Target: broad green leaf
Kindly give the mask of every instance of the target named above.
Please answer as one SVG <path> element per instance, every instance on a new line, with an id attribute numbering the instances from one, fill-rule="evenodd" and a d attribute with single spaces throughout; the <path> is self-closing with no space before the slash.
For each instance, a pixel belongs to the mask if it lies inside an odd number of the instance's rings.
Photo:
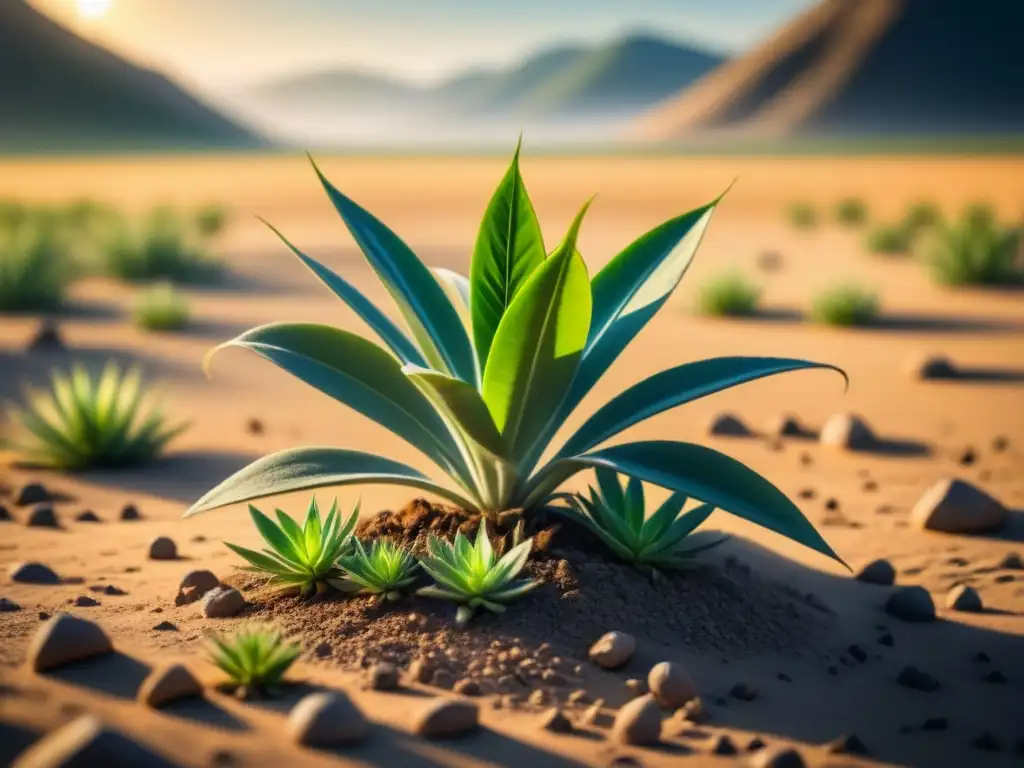
<path id="1" fill-rule="evenodd" d="M 425 366 L 426 362 L 421 353 L 412 341 L 383 313 L 353 286 L 323 264 L 302 252 L 279 231 L 267 222 L 263 221 L 282 241 L 330 290 L 350 307 L 382 340 L 402 362 Z"/>
<path id="2" fill-rule="evenodd" d="M 438 367 L 467 382 L 476 382 L 476 364 L 474 352 L 466 330 L 450 300 L 430 271 L 398 236 L 374 216 L 336 189 L 313 163 L 314 167 L 333 205 L 341 216 L 353 237 L 397 304 L 419 345 L 433 367 Z"/>
<path id="3" fill-rule="evenodd" d="M 846 374 L 836 366 L 796 359 L 761 357 L 721 357 L 685 364 L 662 371 L 631 387 L 614 398 L 590 417 L 569 439 L 558 453 L 559 458 L 584 453 L 633 425 L 664 411 L 737 385 L 780 373 L 817 368 L 835 370 L 846 379 Z"/>
<path id="4" fill-rule="evenodd" d="M 466 509 L 475 509 L 475 505 L 463 496 L 436 484 L 418 471 L 404 464 L 378 456 L 357 451 L 324 447 L 308 447 L 282 451 L 262 458 L 235 473 L 199 499 L 183 516 L 187 517 L 209 510 L 233 504 L 290 492 L 326 487 L 361 484 L 377 484 L 409 486 L 433 493 Z"/>
<path id="5" fill-rule="evenodd" d="M 577 215 L 561 248 L 537 268 L 504 315 L 495 335 L 483 377 L 483 395 L 496 424 L 509 447 L 511 459 L 517 460 L 526 453 L 563 399 L 575 373 L 589 328 L 591 302 L 590 287 L 584 262 L 574 252 L 575 241 L 589 201 Z"/>
<path id="6" fill-rule="evenodd" d="M 470 312 L 470 284 L 468 278 L 456 272 L 445 268 L 432 268 L 432 271 L 451 301 L 468 332 L 471 332 L 472 320 Z"/>
<path id="7" fill-rule="evenodd" d="M 489 203 L 480 226 L 471 262 L 470 283 L 473 338 L 480 366 L 485 368 L 495 333 L 506 311 L 531 274 L 546 259 L 540 226 L 519 170 L 520 146 L 517 146 L 512 162 Z"/>

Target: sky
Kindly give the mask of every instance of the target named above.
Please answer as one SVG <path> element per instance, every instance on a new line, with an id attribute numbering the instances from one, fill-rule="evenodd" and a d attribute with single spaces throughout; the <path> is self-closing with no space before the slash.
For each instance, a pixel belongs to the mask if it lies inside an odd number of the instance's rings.
<path id="1" fill-rule="evenodd" d="M 34 4 L 80 32 L 149 65 L 210 89 L 242 86 L 290 73 L 344 66 L 356 66 L 428 83 L 469 67 L 504 65 L 547 45 L 568 41 L 598 42 L 632 30 L 656 31 L 667 37 L 695 42 L 723 52 L 737 52 L 753 45 L 811 4 L 815 0 L 31 0 Z M 96 19 L 82 16 L 86 8 L 101 9 L 110 7 Z"/>

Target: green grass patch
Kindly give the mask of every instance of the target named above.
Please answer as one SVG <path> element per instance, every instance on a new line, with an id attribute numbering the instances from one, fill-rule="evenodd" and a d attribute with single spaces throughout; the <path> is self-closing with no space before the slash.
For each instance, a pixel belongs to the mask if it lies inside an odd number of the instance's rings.
<path id="1" fill-rule="evenodd" d="M 841 225 L 853 227 L 862 225 L 868 220 L 868 209 L 866 204 L 858 198 L 847 198 L 837 203 L 835 210 L 835 218 Z"/>
<path id="2" fill-rule="evenodd" d="M 958 221 L 940 223 L 933 228 L 922 245 L 922 255 L 935 281 L 943 285 L 958 286 L 1000 286 L 1024 284 L 1024 246 L 1021 229 L 1002 226 L 995 219 L 994 215 L 981 209 L 967 209 Z"/>
<path id="3" fill-rule="evenodd" d="M 862 286 L 844 283 L 827 288 L 815 297 L 812 304 L 811 318 L 819 323 L 834 326 L 862 326 L 871 324 L 877 317 L 879 310 L 879 302 L 876 294 Z"/>
<path id="4" fill-rule="evenodd" d="M 760 297 L 761 289 L 737 272 L 731 272 L 713 279 L 702 286 L 697 295 L 697 308 L 699 313 L 708 316 L 726 316 L 735 317 L 750 316 L 756 312 Z"/>
<path id="5" fill-rule="evenodd" d="M 883 255 L 905 255 L 911 250 L 914 240 L 914 234 L 902 224 L 880 224 L 870 229 L 865 237 L 865 247 L 871 253 Z"/>
<path id="6" fill-rule="evenodd" d="M 140 222 L 130 222 L 122 218 L 101 249 L 100 256 L 104 272 L 116 278 L 128 282 L 170 281 L 181 284 L 207 284 L 219 282 L 223 275 L 223 262 L 209 254 L 206 248 L 208 237 L 201 232 L 194 219 L 170 208 L 162 207 L 154 210 Z"/>
<path id="7" fill-rule="evenodd" d="M 788 211 L 788 217 L 793 227 L 803 230 L 811 229 L 817 226 L 818 222 L 818 215 L 814 207 L 808 203 L 804 202 L 797 202 L 790 205 Z"/>
<path id="8" fill-rule="evenodd" d="M 134 307 L 133 316 L 137 326 L 146 330 L 161 332 L 185 330 L 190 321 L 190 311 L 186 297 L 170 283 L 160 283 L 141 292 L 138 296 Z"/>
<path id="9" fill-rule="evenodd" d="M 30 218 L 0 230 L 0 312 L 16 313 L 23 312 L 50 312 L 60 309 L 64 303 L 67 291 L 77 272 L 75 266 L 69 258 L 67 244 L 60 232 L 36 220 Z"/>

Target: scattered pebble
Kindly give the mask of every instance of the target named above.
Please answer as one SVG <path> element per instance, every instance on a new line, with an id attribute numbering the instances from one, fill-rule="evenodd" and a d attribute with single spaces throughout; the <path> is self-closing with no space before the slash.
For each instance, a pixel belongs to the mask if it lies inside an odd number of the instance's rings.
<path id="1" fill-rule="evenodd" d="M 381 661 L 375 664 L 369 671 L 369 688 L 376 690 L 388 691 L 397 689 L 399 685 L 399 675 L 397 667 L 393 663 Z"/>
<path id="2" fill-rule="evenodd" d="M 1009 446 L 1009 439 L 1004 436 L 997 436 L 993 438 L 991 445 L 993 452 L 1000 453 L 1005 452 Z"/>
<path id="3" fill-rule="evenodd" d="M 968 534 L 988 532 L 1003 526 L 1009 514 L 1003 505 L 983 491 L 963 480 L 947 478 L 936 483 L 921 496 L 911 512 L 911 521 L 919 528 L 948 533 Z"/>
<path id="4" fill-rule="evenodd" d="M 778 437 L 799 437 L 808 434 L 795 415 L 789 414 L 784 414 L 774 418 L 768 425 L 767 430 L 767 434 Z"/>
<path id="5" fill-rule="evenodd" d="M 986 731 L 972 741 L 972 746 L 978 750 L 990 752 L 996 752 L 1001 750 L 1001 744 L 991 732 Z"/>
<path id="6" fill-rule="evenodd" d="M 946 598 L 946 605 L 948 609 L 965 612 L 981 612 L 983 609 L 982 599 L 975 589 L 969 586 L 961 584 L 952 588 Z"/>
<path id="7" fill-rule="evenodd" d="M 136 506 L 132 504 L 128 504 L 121 510 L 120 517 L 120 521 L 137 521 L 142 519 L 142 516 Z"/>
<path id="8" fill-rule="evenodd" d="M 712 419 L 708 428 L 708 434 L 716 436 L 749 437 L 753 434 L 749 428 L 737 417 L 731 414 L 720 414 Z"/>
<path id="9" fill-rule="evenodd" d="M 59 584 L 61 580 L 56 573 L 46 566 L 37 562 L 22 562 L 11 564 L 9 572 L 12 581 L 20 583 L 43 585 L 50 585 Z"/>
<path id="10" fill-rule="evenodd" d="M 990 670 L 982 679 L 983 681 L 1001 685 L 1007 683 L 1008 681 L 1005 675 L 998 670 Z"/>
<path id="11" fill-rule="evenodd" d="M 38 629 L 30 643 L 27 655 L 31 668 L 38 673 L 62 666 L 69 663 L 86 659 L 113 651 L 112 643 L 104 631 L 96 623 L 65 613 L 57 613 Z"/>
<path id="12" fill-rule="evenodd" d="M 934 604 L 928 591 L 919 586 L 912 586 L 899 588 L 891 594 L 884 605 L 884 609 L 886 613 L 907 622 L 920 623 L 933 622 L 936 617 Z"/>
<path id="13" fill-rule="evenodd" d="M 813 500 L 816 496 L 816 491 L 812 488 L 807 488 L 800 490 L 797 494 L 799 498 L 809 500 Z"/>
<path id="14" fill-rule="evenodd" d="M 892 635 L 887 633 L 880 636 L 877 642 L 882 645 L 889 647 L 895 647 L 894 639 Z"/>
<path id="15" fill-rule="evenodd" d="M 578 689 L 571 692 L 567 698 L 567 704 L 578 706 L 589 704 L 591 700 L 590 694 L 585 689 Z"/>
<path id="16" fill-rule="evenodd" d="M 59 524 L 55 511 L 51 505 L 46 504 L 34 507 L 26 520 L 26 526 L 33 527 L 58 528 Z"/>
<path id="17" fill-rule="evenodd" d="M 644 695 L 649 692 L 648 685 L 643 681 L 635 678 L 631 678 L 626 680 L 624 684 L 626 689 L 633 698 Z"/>
<path id="18" fill-rule="evenodd" d="M 76 522 L 91 523 L 98 523 L 102 521 L 97 514 L 90 510 L 84 510 L 75 517 Z"/>
<path id="19" fill-rule="evenodd" d="M 957 461 L 963 466 L 973 466 L 977 460 L 977 455 L 975 451 L 972 447 L 966 447 L 961 453 Z"/>
<path id="20" fill-rule="evenodd" d="M 209 570 L 194 570 L 187 573 L 180 582 L 178 591 L 175 601 L 175 605 L 179 606 L 196 602 L 212 590 L 220 586 L 219 579 Z"/>
<path id="21" fill-rule="evenodd" d="M 686 703 L 680 711 L 684 719 L 695 724 L 706 724 L 711 718 L 699 696 Z"/>
<path id="22" fill-rule="evenodd" d="M 605 713 L 604 708 L 604 699 L 599 699 L 586 709 L 581 718 L 581 720 L 584 724 L 592 727 L 607 728 L 612 725 L 612 718 Z"/>
<path id="23" fill-rule="evenodd" d="M 249 433 L 253 435 L 260 435 L 264 434 L 265 430 L 263 422 L 258 418 L 250 418 L 247 422 L 246 428 Z"/>
<path id="24" fill-rule="evenodd" d="M 16 506 L 29 506 L 44 503 L 53 500 L 50 493 L 44 485 L 40 483 L 29 483 L 22 486 L 15 495 L 14 502 Z"/>
<path id="25" fill-rule="evenodd" d="M 760 737 L 754 736 L 748 743 L 745 749 L 749 753 L 756 752 L 765 748 L 767 744 Z"/>
<path id="26" fill-rule="evenodd" d="M 734 742 L 727 734 L 719 734 L 712 739 L 711 745 L 709 750 L 712 754 L 721 755 L 736 755 L 739 751 Z"/>
<path id="27" fill-rule="evenodd" d="M 948 380 L 957 378 L 958 373 L 954 364 L 949 358 L 939 355 L 926 355 L 912 358 L 907 367 L 908 372 L 912 378 L 923 380 Z"/>
<path id="28" fill-rule="evenodd" d="M 1024 559 L 1022 559 L 1021 555 L 1015 552 L 1007 553 L 997 564 L 996 567 L 1000 569 L 1009 570 L 1024 570 Z"/>
<path id="29" fill-rule="evenodd" d="M 150 707 L 156 708 L 172 701 L 188 697 L 201 695 L 202 687 L 199 682 L 187 667 L 181 664 L 172 664 L 168 666 L 155 668 L 150 673 L 139 688 L 137 696 L 138 701 Z"/>
<path id="30" fill-rule="evenodd" d="M 821 431 L 819 439 L 822 445 L 834 448 L 853 450 L 868 450 L 874 447 L 877 441 L 872 431 L 865 421 L 855 414 L 847 413 L 840 413 L 832 416 L 827 420 Z"/>
<path id="31" fill-rule="evenodd" d="M 437 668 L 431 677 L 430 684 L 436 687 L 444 689 L 451 689 L 453 686 L 455 681 L 451 672 L 444 668 Z"/>
<path id="32" fill-rule="evenodd" d="M 633 636 L 623 632 L 613 631 L 605 634 L 592 645 L 589 652 L 589 658 L 600 667 L 607 669 L 614 669 L 625 665 L 634 655 L 636 648 L 636 642 Z"/>
<path id="33" fill-rule="evenodd" d="M 874 492 L 878 490 L 878 485 L 877 481 L 872 479 L 868 479 L 863 482 L 862 486 L 862 490 L 869 493 Z"/>
<path id="34" fill-rule="evenodd" d="M 175 768 L 175 764 L 139 743 L 131 737 L 103 724 L 93 716 L 84 715 L 47 734 L 19 756 L 16 764 L 25 768 L 68 768 L 72 766 L 131 766 L 135 768 Z"/>
<path id="35" fill-rule="evenodd" d="M 562 734 L 572 733 L 573 727 L 571 722 L 559 708 L 552 708 L 542 716 L 540 723 L 540 727 L 550 732 Z"/>
<path id="36" fill-rule="evenodd" d="M 622 743 L 641 746 L 656 744 L 660 739 L 661 726 L 662 720 L 661 711 L 652 694 L 648 694 L 628 702 L 622 707 L 616 716 L 612 729 L 612 739 Z"/>
<path id="37" fill-rule="evenodd" d="M 245 599 L 238 590 L 228 587 L 218 587 L 207 592 L 202 601 L 202 612 L 208 618 L 222 618 L 234 616 L 241 612 L 246 606 Z"/>
<path id="38" fill-rule="evenodd" d="M 922 723 L 921 728 L 924 731 L 934 732 L 947 731 L 949 726 L 948 719 L 944 717 L 929 717 Z"/>
<path id="39" fill-rule="evenodd" d="M 21 610 L 21 606 L 5 597 L 0 597 L 0 613 L 13 612 Z"/>
<path id="40" fill-rule="evenodd" d="M 152 627 L 153 630 L 158 631 L 178 631 L 178 627 L 174 624 L 169 621 L 165 620 Z"/>
<path id="41" fill-rule="evenodd" d="M 660 662 L 652 667 L 648 675 L 647 682 L 651 692 L 659 705 L 666 708 L 677 709 L 698 696 L 696 685 L 685 668 L 681 664 L 674 662 Z"/>
<path id="42" fill-rule="evenodd" d="M 291 738 L 298 744 L 314 747 L 331 747 L 356 742 L 365 738 L 369 732 L 369 724 L 361 711 L 345 693 L 338 691 L 309 694 L 296 704 L 290 712 L 287 723 L 287 730 Z"/>
<path id="43" fill-rule="evenodd" d="M 758 698 L 759 693 L 757 689 L 750 684 L 741 682 L 733 686 L 730 691 L 730 695 L 735 698 L 744 701 L 752 701 Z"/>
<path id="44" fill-rule="evenodd" d="M 825 748 L 826 753 L 831 754 L 859 755 L 864 756 L 869 755 L 870 753 L 865 743 L 855 734 L 850 734 L 841 736 L 827 744 Z"/>
<path id="45" fill-rule="evenodd" d="M 868 656 L 861 646 L 856 644 L 851 644 L 848 649 L 848 653 L 853 659 L 859 663 L 867 662 Z"/>
<path id="46" fill-rule="evenodd" d="M 84 596 L 80 596 L 69 602 L 77 607 L 95 607 L 100 605 L 100 602 L 88 596 Z"/>
<path id="47" fill-rule="evenodd" d="M 758 750 L 753 756 L 750 763 L 751 768 L 806 768 L 806 764 L 801 755 L 797 750 L 787 747 L 776 747 Z"/>
<path id="48" fill-rule="evenodd" d="M 991 659 L 988 654 L 982 651 L 978 651 L 972 658 L 973 661 L 986 664 L 991 662 Z"/>
<path id="49" fill-rule="evenodd" d="M 931 675 L 921 670 L 914 666 L 910 665 L 902 669 L 897 678 L 897 684 L 914 690 L 926 692 L 932 692 L 938 690 L 941 686 L 940 682 Z"/>
<path id="50" fill-rule="evenodd" d="M 157 538 L 150 544 L 149 551 L 149 558 L 153 560 L 173 560 L 178 558 L 177 546 L 174 541 L 168 537 L 162 536 Z"/>
<path id="51" fill-rule="evenodd" d="M 834 511 L 839 509 L 839 503 L 837 499 L 833 498 L 830 498 L 825 501 L 824 505 L 826 510 L 830 511 Z"/>
<path id="52" fill-rule="evenodd" d="M 460 735 L 476 729 L 479 723 L 479 710 L 476 704 L 465 699 L 441 698 L 432 700 L 416 714 L 413 721 L 413 732 L 426 738 L 442 738 Z"/>
<path id="53" fill-rule="evenodd" d="M 783 263 L 783 256 L 781 252 L 773 250 L 766 250 L 759 253 L 756 263 L 759 270 L 766 272 L 776 272 L 782 269 Z"/>
<path id="54" fill-rule="evenodd" d="M 14 519 L 7 507 L 0 503 L 0 522 L 12 522 Z"/>

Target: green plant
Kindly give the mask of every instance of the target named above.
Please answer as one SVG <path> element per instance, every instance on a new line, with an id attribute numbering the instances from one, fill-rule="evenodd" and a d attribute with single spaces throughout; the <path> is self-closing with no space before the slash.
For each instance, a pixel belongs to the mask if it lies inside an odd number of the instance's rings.
<path id="1" fill-rule="evenodd" d="M 138 465 L 158 457 L 169 442 L 186 429 L 188 425 L 166 426 L 164 414 L 157 406 L 144 413 L 145 392 L 139 370 L 132 368 L 124 374 L 116 363 L 110 361 L 95 379 L 82 365 L 74 365 L 68 375 L 57 371 L 52 374 L 50 392 L 29 391 L 26 407 L 11 407 L 12 418 L 22 427 L 23 437 L 11 444 L 27 463 L 59 469 L 116 468 Z"/>
<path id="2" fill-rule="evenodd" d="M 227 211 L 223 207 L 215 205 L 208 205 L 198 210 L 195 215 L 196 227 L 201 236 L 212 237 L 221 233 L 226 225 L 228 217 Z"/>
<path id="3" fill-rule="evenodd" d="M 814 299 L 812 309 L 812 316 L 817 322 L 835 326 L 860 326 L 869 324 L 875 320 L 879 309 L 877 296 L 872 292 L 860 286 L 849 284 L 839 284 L 825 290 Z"/>
<path id="4" fill-rule="evenodd" d="M 883 224 L 873 227 L 867 234 L 865 242 L 867 250 L 871 253 L 889 255 L 905 254 L 910 250 L 913 239 L 913 232 L 907 228 L 905 224 L 887 225 Z"/>
<path id="5" fill-rule="evenodd" d="M 910 205 L 903 219 L 902 223 L 904 230 L 911 237 L 917 237 L 921 232 L 930 228 L 939 222 L 941 218 L 940 210 L 933 202 L 921 201 Z"/>
<path id="6" fill-rule="evenodd" d="M 353 550 L 339 559 L 338 564 L 345 574 L 346 578 L 356 586 L 359 593 L 379 596 L 381 600 L 397 600 L 400 596 L 401 590 L 413 583 L 416 577 L 414 572 L 417 565 L 416 560 L 409 551 L 400 545 L 386 539 L 373 541 L 367 548 L 359 540 L 355 540 Z"/>
<path id="7" fill-rule="evenodd" d="M 1006 228 L 978 213 L 968 213 L 958 222 L 941 222 L 931 230 L 929 239 L 922 244 L 923 255 L 936 281 L 946 285 L 1012 285 L 1024 282 L 1024 242 L 1022 230 Z"/>
<path id="8" fill-rule="evenodd" d="M 486 210 L 473 253 L 469 277 L 428 269 L 396 234 L 319 175 L 326 192 L 413 332 L 411 338 L 345 279 L 280 236 L 293 253 L 378 334 L 386 349 L 352 332 L 315 323 L 275 323 L 255 328 L 211 351 L 235 345 L 251 351 L 397 434 L 430 458 L 451 481 L 440 482 L 403 463 L 361 451 L 324 447 L 295 448 L 266 456 L 233 475 L 199 499 L 185 515 L 284 492 L 343 484 L 378 483 L 413 486 L 492 517 L 503 510 L 520 507 L 529 516 L 577 472 L 600 465 L 691 496 L 756 522 L 830 556 L 836 555 L 794 504 L 772 484 L 737 461 L 704 446 L 670 441 L 631 442 L 601 449 L 601 445 L 640 421 L 723 389 L 782 372 L 834 366 L 784 358 L 726 357 L 679 365 L 656 374 L 622 392 L 585 421 L 553 455 L 548 452 L 555 435 L 606 370 L 671 295 L 691 262 L 718 200 L 670 220 L 641 236 L 590 279 L 575 242 L 588 204 L 579 212 L 562 242 L 549 253 L 520 173 L 518 151 Z"/>
<path id="9" fill-rule="evenodd" d="M 867 220 L 868 214 L 868 210 L 866 205 L 860 198 L 846 198 L 837 203 L 835 211 L 836 220 L 841 224 L 848 226 L 857 226 L 862 224 Z"/>
<path id="10" fill-rule="evenodd" d="M 193 226 L 184 220 L 179 212 L 171 208 L 161 207 L 154 210 L 140 222 L 130 222 L 119 218 L 101 248 L 101 258 L 105 271 L 112 276 L 128 282 L 140 282 L 164 280 L 180 283 L 206 283 L 218 281 L 224 272 L 222 263 L 206 253 L 203 247 L 204 236 Z"/>
<path id="11" fill-rule="evenodd" d="M 322 519 L 315 495 L 309 504 L 305 521 L 302 527 L 281 510 L 275 510 L 278 524 L 250 504 L 249 511 L 253 521 L 268 548 L 258 552 L 225 542 L 227 546 L 251 564 L 244 569 L 269 576 L 271 585 L 308 595 L 314 591 L 323 592 L 331 582 L 340 581 L 344 575 L 338 566 L 338 559 L 347 552 L 352 542 L 352 532 L 358 519 L 359 505 L 355 507 L 347 519 L 343 521 L 335 499 L 325 521 Z"/>
<path id="12" fill-rule="evenodd" d="M 814 208 L 811 204 L 803 202 L 798 202 L 790 205 L 788 213 L 791 224 L 798 229 L 810 229 L 816 227 L 818 222 L 818 217 Z"/>
<path id="13" fill-rule="evenodd" d="M 190 311 L 185 297 L 170 283 L 161 283 L 139 293 L 134 308 L 134 318 L 137 325 L 144 329 L 152 331 L 177 331 L 187 327 L 190 319 Z"/>
<path id="14" fill-rule="evenodd" d="M 652 515 L 647 515 L 643 484 L 635 478 L 621 478 L 612 470 L 598 467 L 595 471 L 598 487 L 589 486 L 589 498 L 581 494 L 566 494 L 562 497 L 569 507 L 553 507 L 560 513 L 581 524 L 598 536 L 615 555 L 629 562 L 669 569 L 683 569 L 691 563 L 694 554 L 723 542 L 724 538 L 700 545 L 686 546 L 686 538 L 711 515 L 715 507 L 708 504 L 701 504 L 683 512 L 688 499 L 683 493 L 672 493 Z"/>
<path id="15" fill-rule="evenodd" d="M 420 565 L 438 584 L 417 590 L 418 595 L 447 600 L 457 603 L 456 625 L 463 626 L 479 607 L 494 613 L 503 613 L 506 609 L 505 604 L 539 586 L 538 582 L 526 579 L 515 580 L 527 562 L 532 546 L 532 538 L 519 542 L 498 559 L 488 536 L 486 521 L 482 520 L 473 545 L 461 531 L 451 543 L 432 535 L 428 540 L 427 553 L 420 560 Z"/>
<path id="16" fill-rule="evenodd" d="M 737 272 L 720 276 L 702 286 L 698 294 L 697 301 L 698 310 L 701 314 L 713 316 L 749 316 L 756 312 L 761 290 Z"/>
<path id="17" fill-rule="evenodd" d="M 74 266 L 67 257 L 66 245 L 59 232 L 36 221 L 30 219 L 0 230 L 0 312 L 45 312 L 59 309 L 63 304 L 69 286 L 75 276 Z"/>
<path id="18" fill-rule="evenodd" d="M 0 199 L 0 234 L 16 229 L 19 226 L 29 217 L 29 208 L 24 204 L 18 201 L 9 199 Z"/>
<path id="19" fill-rule="evenodd" d="M 241 698 L 257 693 L 273 693 L 281 686 L 284 675 L 301 653 L 299 642 L 287 641 L 281 631 L 273 627 L 261 625 L 248 625 L 237 630 L 234 635 L 227 637 L 212 633 L 209 637 L 208 654 L 212 663 L 225 673 Z"/>

